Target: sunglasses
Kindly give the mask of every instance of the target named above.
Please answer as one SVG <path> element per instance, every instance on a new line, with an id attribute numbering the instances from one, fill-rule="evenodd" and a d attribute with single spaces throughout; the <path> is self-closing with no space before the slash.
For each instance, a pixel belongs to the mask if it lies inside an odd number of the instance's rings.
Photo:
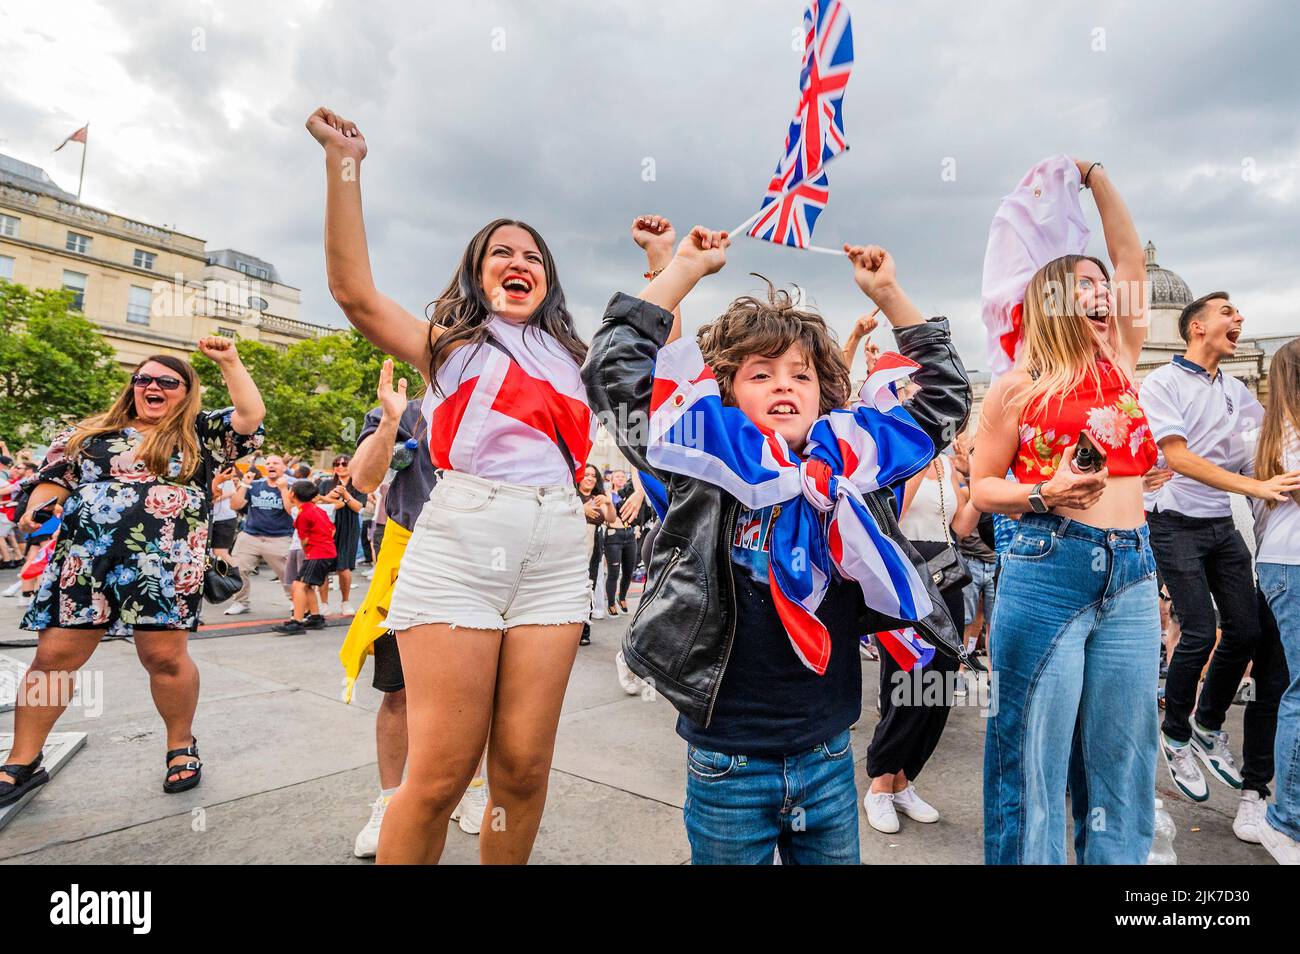
<path id="1" fill-rule="evenodd" d="M 181 379 L 167 375 L 157 376 L 139 373 L 132 374 L 131 381 L 134 387 L 146 388 L 155 383 L 162 389 L 169 391 L 177 389 L 184 383 Z"/>
<path id="2" fill-rule="evenodd" d="M 340 466 L 348 466 L 350 462 L 348 459 L 342 459 L 334 462 L 332 466 L 336 468 Z"/>

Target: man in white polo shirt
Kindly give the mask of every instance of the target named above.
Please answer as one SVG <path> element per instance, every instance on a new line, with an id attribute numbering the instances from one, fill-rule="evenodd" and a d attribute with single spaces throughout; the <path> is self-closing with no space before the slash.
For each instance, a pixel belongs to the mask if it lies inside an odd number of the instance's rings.
<path id="1" fill-rule="evenodd" d="M 1241 381 L 1223 374 L 1218 363 L 1234 355 L 1244 319 L 1223 292 L 1214 292 L 1189 304 L 1179 318 L 1179 332 L 1189 347 L 1169 364 L 1151 373 L 1142 384 L 1139 396 L 1154 437 L 1175 476 L 1146 499 L 1152 549 L 1182 625 L 1182 636 L 1168 664 L 1162 746 L 1173 781 L 1186 796 L 1198 802 L 1208 799 L 1208 786 L 1195 760 L 1199 757 L 1214 777 L 1234 788 L 1253 790 L 1266 799 L 1272 774 L 1277 699 L 1267 697 L 1281 689 L 1274 673 L 1258 671 L 1263 663 L 1270 668 L 1277 653 L 1257 653 L 1261 639 L 1259 605 L 1250 552 L 1234 525 L 1229 493 L 1280 500 L 1300 485 L 1300 473 L 1285 474 L 1263 482 L 1243 474 L 1250 454 L 1243 433 L 1258 428 L 1264 409 Z M 1234 765 L 1222 725 L 1247 666 L 1255 658 L 1256 700 L 1246 707 L 1243 772 Z M 1198 702 L 1197 689 L 1206 661 L 1210 661 Z M 1216 605 L 1222 634 L 1216 649 Z"/>

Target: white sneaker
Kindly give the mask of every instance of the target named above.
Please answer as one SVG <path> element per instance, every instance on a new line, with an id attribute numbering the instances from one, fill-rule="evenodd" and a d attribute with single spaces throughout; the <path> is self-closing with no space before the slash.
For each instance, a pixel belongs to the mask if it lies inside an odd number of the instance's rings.
<path id="1" fill-rule="evenodd" d="M 1260 829 L 1267 825 L 1265 815 L 1267 804 L 1256 790 L 1246 790 L 1241 796 L 1237 813 L 1232 826 L 1235 836 L 1242 841 L 1254 844 L 1261 844 Z"/>
<path id="2" fill-rule="evenodd" d="M 246 614 L 250 612 L 250 608 L 248 604 L 236 602 L 225 610 L 223 615 L 232 616 Z"/>
<path id="3" fill-rule="evenodd" d="M 893 808 L 915 821 L 923 823 L 933 823 L 938 821 L 940 816 L 937 810 L 921 798 L 910 783 L 903 791 L 893 794 Z"/>
<path id="4" fill-rule="evenodd" d="M 481 778 L 471 782 L 450 818 L 457 821 L 461 830 L 467 834 L 476 835 L 480 833 L 488 799 L 488 790 L 486 782 Z"/>
<path id="5" fill-rule="evenodd" d="M 1225 784 L 1235 789 L 1242 789 L 1243 781 L 1228 746 L 1228 734 L 1224 731 L 1215 731 L 1204 729 L 1192 718 L 1191 723 L 1192 732 L 1191 745 L 1194 753 L 1210 770 L 1212 775 Z"/>
<path id="6" fill-rule="evenodd" d="M 1208 784 L 1196 762 L 1192 743 L 1174 743 L 1161 731 L 1161 746 L 1171 778 L 1183 795 L 1196 802 L 1205 802 L 1209 797 Z"/>
<path id="7" fill-rule="evenodd" d="M 21 577 L 3 590 L 2 597 L 14 597 L 20 592 L 22 583 Z"/>
<path id="8" fill-rule="evenodd" d="M 373 804 L 371 817 L 366 825 L 357 836 L 354 845 L 354 856 L 358 858 L 372 858 L 376 855 L 382 822 L 389 799 L 381 794 Z"/>
<path id="9" fill-rule="evenodd" d="M 342 601 L 340 604 L 340 613 L 344 615 L 352 615 L 355 611 L 351 601 Z"/>
<path id="10" fill-rule="evenodd" d="M 900 827 L 898 818 L 894 807 L 895 795 L 891 793 L 877 793 L 869 791 L 863 798 L 863 802 L 869 824 L 878 831 L 889 834 L 898 832 Z"/>
<path id="11" fill-rule="evenodd" d="M 1259 828 L 1260 842 L 1279 865 L 1300 865 L 1300 842 L 1275 828 L 1266 819 L 1261 821 Z"/>
<path id="12" fill-rule="evenodd" d="M 639 678 L 627 667 L 622 650 L 616 654 L 615 661 L 619 684 L 628 695 L 639 695 L 641 690 Z"/>

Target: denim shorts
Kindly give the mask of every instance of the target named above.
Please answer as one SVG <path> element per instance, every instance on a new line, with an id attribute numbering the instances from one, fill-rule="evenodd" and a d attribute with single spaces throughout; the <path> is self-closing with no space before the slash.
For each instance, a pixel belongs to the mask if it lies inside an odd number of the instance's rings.
<path id="1" fill-rule="evenodd" d="M 506 484 L 448 470 L 435 486 L 414 527 L 392 595 L 386 627 L 395 632 L 430 623 L 445 623 L 466 628 L 500 630 L 526 625 L 582 623 L 588 619 L 591 607 L 585 522 L 580 501 L 573 487 L 561 485 L 541 487 Z"/>

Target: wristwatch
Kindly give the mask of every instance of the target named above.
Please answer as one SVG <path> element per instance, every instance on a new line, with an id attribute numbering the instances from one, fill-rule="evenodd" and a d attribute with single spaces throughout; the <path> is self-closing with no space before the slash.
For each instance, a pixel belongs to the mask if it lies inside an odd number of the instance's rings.
<path id="1" fill-rule="evenodd" d="M 1049 508 L 1041 492 L 1044 482 L 1038 482 L 1032 489 L 1028 499 L 1029 504 L 1031 509 L 1034 513 L 1043 514 L 1048 512 Z"/>

